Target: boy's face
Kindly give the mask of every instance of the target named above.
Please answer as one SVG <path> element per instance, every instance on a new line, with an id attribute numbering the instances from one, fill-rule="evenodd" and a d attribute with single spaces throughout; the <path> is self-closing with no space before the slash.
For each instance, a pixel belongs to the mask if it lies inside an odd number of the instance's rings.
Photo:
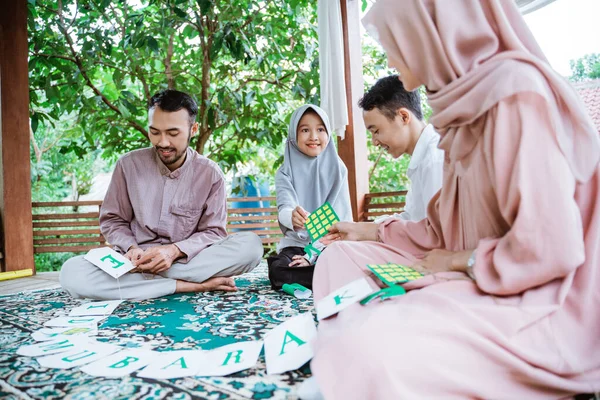
<path id="1" fill-rule="evenodd" d="M 167 112 L 158 107 L 154 107 L 148 111 L 149 123 L 149 138 L 157 153 L 162 162 L 172 171 L 180 167 L 185 160 L 185 154 L 192 136 L 196 134 L 198 127 L 197 122 L 190 126 L 189 115 L 187 109 L 182 109 L 175 112 Z"/>
<path id="2" fill-rule="evenodd" d="M 408 152 L 411 142 L 411 138 L 409 126 L 410 119 L 412 115 L 407 109 L 403 108 L 399 109 L 394 119 L 390 120 L 376 107 L 369 111 L 363 110 L 363 118 L 367 129 L 371 132 L 373 145 L 383 148 L 394 158 L 397 158 Z"/>
<path id="3" fill-rule="evenodd" d="M 318 156 L 327 146 L 329 139 L 328 133 L 322 120 L 316 113 L 308 112 L 303 115 L 298 124 L 297 133 L 297 144 L 300 151 L 309 156 L 314 157 Z"/>

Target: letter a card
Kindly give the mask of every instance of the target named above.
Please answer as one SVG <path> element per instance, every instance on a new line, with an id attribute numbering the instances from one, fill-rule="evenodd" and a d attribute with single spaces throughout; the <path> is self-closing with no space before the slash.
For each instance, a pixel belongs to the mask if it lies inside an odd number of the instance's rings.
<path id="1" fill-rule="evenodd" d="M 196 372 L 195 376 L 226 376 L 255 366 L 263 346 L 263 341 L 248 341 L 235 343 L 217 348 L 207 352 L 208 362 L 202 365 L 202 367 Z"/>
<path id="2" fill-rule="evenodd" d="M 267 374 L 277 374 L 292 370 L 298 369 L 313 357 L 313 352 L 311 346 L 311 342 L 316 336 L 317 332 L 313 317 L 311 313 L 303 313 L 288 320 L 276 327 L 265 335 L 265 354 Z"/>
<path id="3" fill-rule="evenodd" d="M 122 255 L 108 247 L 103 247 L 105 248 L 92 249 L 83 257 L 88 261 L 95 265 L 116 279 L 133 269 L 134 265 L 126 258 Z"/>

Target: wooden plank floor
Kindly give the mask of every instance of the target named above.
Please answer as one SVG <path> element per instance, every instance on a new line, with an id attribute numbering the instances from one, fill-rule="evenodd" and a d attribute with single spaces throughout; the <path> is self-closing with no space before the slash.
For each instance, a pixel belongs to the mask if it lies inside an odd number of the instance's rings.
<path id="1" fill-rule="evenodd" d="M 39 272 L 34 276 L 2 281 L 0 281 L 0 295 L 7 295 L 29 290 L 35 290 L 59 288 L 60 287 L 59 280 L 59 272 Z"/>

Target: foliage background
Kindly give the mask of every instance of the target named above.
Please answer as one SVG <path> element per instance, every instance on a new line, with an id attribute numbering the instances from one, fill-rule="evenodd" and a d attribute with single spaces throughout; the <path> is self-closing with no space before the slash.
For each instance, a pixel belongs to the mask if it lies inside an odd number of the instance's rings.
<path id="1" fill-rule="evenodd" d="M 196 150 L 216 161 L 231 178 L 249 174 L 273 184 L 272 179 L 281 162 L 289 115 L 298 106 L 307 102 L 319 104 L 319 75 L 316 1 L 307 0 L 28 0 L 30 106 L 31 128 L 31 176 L 33 201 L 54 201 L 79 198 L 89 192 L 96 176 L 110 172 L 118 156 L 146 145 L 146 105 L 151 95 L 161 89 L 172 88 L 190 93 L 198 100 L 200 133 L 191 143 Z M 394 161 L 369 143 L 370 191 L 375 192 L 408 189 L 406 174 L 409 156 Z M 391 74 L 381 48 L 365 34 L 363 45 L 365 91 L 379 78 Z M 600 77 L 600 54 L 592 54 L 572 62 L 573 81 Z M 37 265 L 58 265 L 67 255 L 37 255 Z M 427 117 L 431 114 L 422 90 L 424 112 Z M 362 0 L 363 11 L 370 1 Z"/>

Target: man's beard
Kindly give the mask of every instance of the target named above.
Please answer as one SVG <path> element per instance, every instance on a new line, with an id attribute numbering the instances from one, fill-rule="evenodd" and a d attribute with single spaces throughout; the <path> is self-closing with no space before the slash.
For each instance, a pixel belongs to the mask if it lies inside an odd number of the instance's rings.
<path id="1" fill-rule="evenodd" d="M 162 148 L 164 147 L 155 146 L 157 153 L 163 164 L 167 165 L 171 165 L 179 161 L 183 157 L 184 157 L 191 141 L 192 136 L 191 133 L 191 127 L 188 138 L 188 145 L 178 154 L 176 148 L 172 147 L 168 147 Z M 167 151 L 172 151 L 172 154 L 166 158 L 161 154 L 160 150 Z"/>
<path id="2" fill-rule="evenodd" d="M 164 148 L 160 148 L 162 147 L 155 146 L 158 155 L 162 162 L 166 165 L 170 165 L 175 163 L 181 159 L 186 153 L 187 147 L 181 151 L 179 154 L 176 149 L 172 147 Z M 171 155 L 165 156 L 161 153 L 161 152 L 161 150 L 166 151 L 172 151 Z"/>

